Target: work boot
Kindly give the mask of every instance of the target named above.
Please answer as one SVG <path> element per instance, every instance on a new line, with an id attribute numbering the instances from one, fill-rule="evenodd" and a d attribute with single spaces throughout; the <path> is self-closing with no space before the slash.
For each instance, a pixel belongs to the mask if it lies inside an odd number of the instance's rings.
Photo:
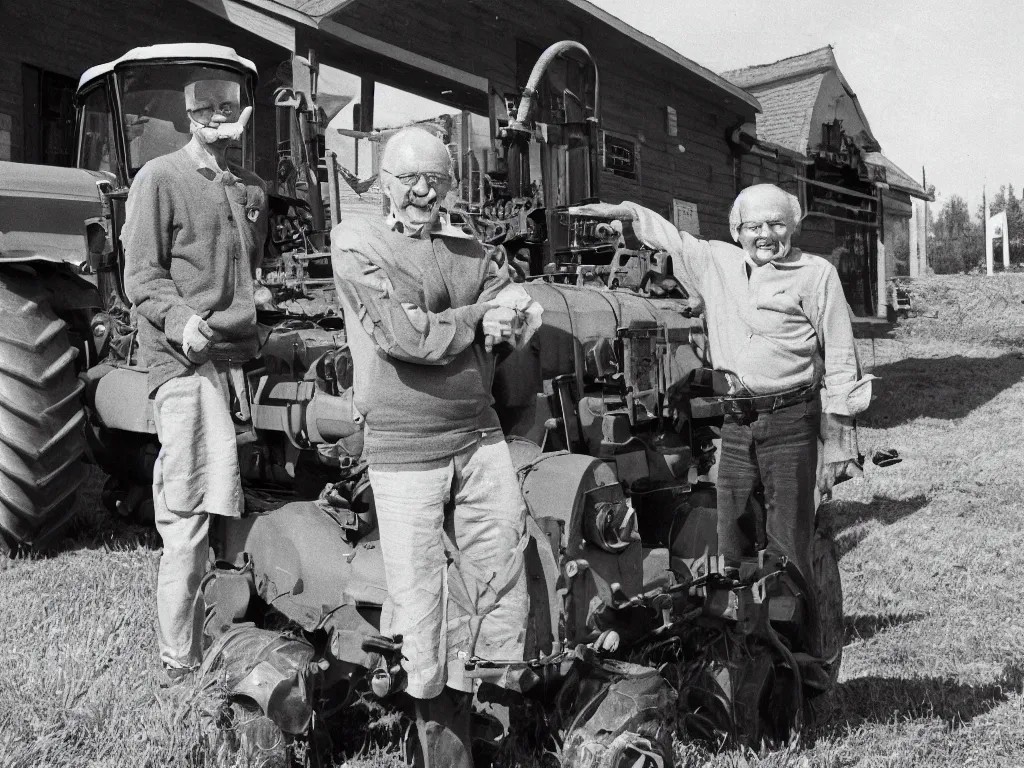
<path id="1" fill-rule="evenodd" d="M 416 722 L 419 742 L 415 762 L 416 768 L 473 768 L 470 731 L 472 710 L 472 694 L 460 692 L 446 687 L 441 694 L 432 699 L 415 701 Z"/>

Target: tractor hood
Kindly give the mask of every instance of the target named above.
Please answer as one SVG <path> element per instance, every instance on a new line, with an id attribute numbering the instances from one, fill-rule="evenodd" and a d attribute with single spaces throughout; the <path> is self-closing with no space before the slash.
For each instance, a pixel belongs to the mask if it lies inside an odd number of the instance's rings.
<path id="1" fill-rule="evenodd" d="M 102 180 L 113 180 L 109 175 L 78 169 L 8 162 L 0 162 L 0 261 L 25 261 L 40 260 L 80 264 L 86 257 L 86 219 L 101 216 L 100 196 L 96 184 Z"/>

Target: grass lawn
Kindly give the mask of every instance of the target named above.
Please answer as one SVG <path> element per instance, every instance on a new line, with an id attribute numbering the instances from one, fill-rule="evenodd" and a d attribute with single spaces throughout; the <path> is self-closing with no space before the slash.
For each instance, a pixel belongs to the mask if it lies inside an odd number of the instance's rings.
<path id="1" fill-rule="evenodd" d="M 679 766 L 860 766 L 875 768 L 902 766 L 1024 766 L 1024 440 L 1019 422 L 1024 411 L 1024 356 L 1012 350 L 911 341 L 861 341 L 864 361 L 882 380 L 861 434 L 863 453 L 894 446 L 905 460 L 884 470 L 868 464 L 864 479 L 841 485 L 827 511 L 841 553 L 847 632 L 837 711 L 833 722 L 786 751 L 761 754 L 733 752 L 712 756 L 696 746 L 678 745 Z M 198 745 L 202 713 L 192 690 L 160 688 L 155 643 L 154 591 L 158 558 L 156 536 L 145 529 L 115 530 L 112 521 L 93 510 L 83 510 L 83 519 L 59 552 L 45 558 L 0 560 L 0 766 L 203 766 L 213 761 Z M 83 493 L 95 506 L 96 486 Z"/>

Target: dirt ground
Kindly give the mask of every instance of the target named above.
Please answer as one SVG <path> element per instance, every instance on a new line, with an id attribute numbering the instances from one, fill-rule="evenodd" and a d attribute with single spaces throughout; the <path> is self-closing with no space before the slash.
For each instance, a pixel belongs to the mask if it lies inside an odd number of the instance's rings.
<path id="1" fill-rule="evenodd" d="M 845 596 L 846 643 L 834 720 L 787 750 L 759 754 L 735 751 L 714 755 L 695 745 L 677 744 L 677 766 L 859 766 L 874 768 L 905 766 L 1021 766 L 1024 760 L 1024 450 L 1019 420 L 1024 412 L 1024 355 L 1011 349 L 925 341 L 861 341 L 864 361 L 882 378 L 861 434 L 863 453 L 892 446 L 905 460 L 884 470 L 869 464 L 864 479 L 841 485 L 826 512 L 838 543 Z M 204 766 L 214 762 L 201 747 L 202 710 L 188 688 L 160 689 L 154 634 L 154 589 L 159 552 L 154 533 L 142 527 L 125 528 L 98 511 L 99 476 L 84 489 L 81 519 L 57 551 L 43 558 L 0 559 L 0 766 Z M 359 759 L 360 765 L 398 765 L 397 757 L 377 752 Z"/>

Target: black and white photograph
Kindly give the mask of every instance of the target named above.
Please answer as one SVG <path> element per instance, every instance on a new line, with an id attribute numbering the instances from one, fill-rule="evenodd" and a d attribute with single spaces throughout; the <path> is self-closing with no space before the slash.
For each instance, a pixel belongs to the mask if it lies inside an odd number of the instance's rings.
<path id="1" fill-rule="evenodd" d="M 998 1 L 888 0 L 842 4 L 786 0 L 0 0 L 0 768 L 1022 768 L 1024 761 L 1024 354 L 1024 4 Z"/>

